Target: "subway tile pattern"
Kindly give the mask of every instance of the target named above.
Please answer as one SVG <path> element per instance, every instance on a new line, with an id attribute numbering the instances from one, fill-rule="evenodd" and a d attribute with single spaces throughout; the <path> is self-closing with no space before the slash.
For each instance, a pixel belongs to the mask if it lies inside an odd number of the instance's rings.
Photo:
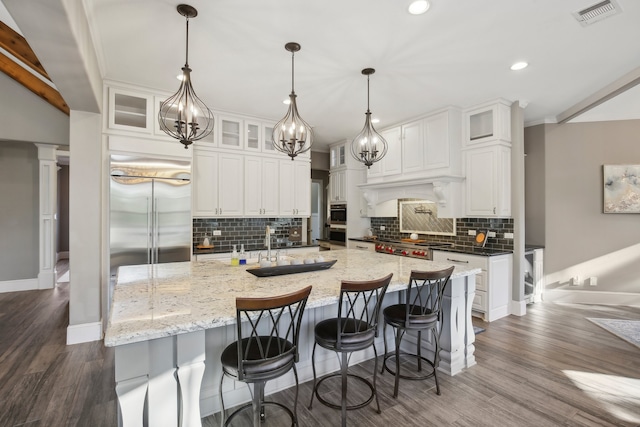
<path id="1" fill-rule="evenodd" d="M 265 233 L 267 224 L 275 231 L 272 235 L 272 248 L 285 246 L 292 247 L 301 246 L 302 242 L 290 242 L 288 238 L 290 227 L 302 227 L 302 218 L 193 218 L 193 238 L 194 246 L 202 243 L 206 236 L 214 246 L 213 253 L 231 252 L 235 243 L 240 251 L 240 245 L 244 243 L 245 251 L 263 250 L 265 246 Z M 213 230 L 221 230 L 221 236 L 213 236 Z"/>
<path id="2" fill-rule="evenodd" d="M 496 233 L 496 237 L 489 237 L 485 244 L 485 248 L 503 251 L 513 251 L 513 239 L 504 239 L 504 233 L 513 233 L 514 229 L 513 218 L 458 218 L 456 224 L 456 236 L 450 236 L 419 234 L 419 238 L 434 242 L 440 242 L 453 243 L 461 246 L 470 248 L 475 247 L 474 236 L 467 235 L 469 230 L 482 231 L 492 231 Z M 373 232 L 381 239 L 392 239 L 397 240 L 410 237 L 410 233 L 400 233 L 399 218 L 377 218 L 373 217 L 371 221 Z M 384 226 L 385 230 L 381 231 L 379 226 Z"/>

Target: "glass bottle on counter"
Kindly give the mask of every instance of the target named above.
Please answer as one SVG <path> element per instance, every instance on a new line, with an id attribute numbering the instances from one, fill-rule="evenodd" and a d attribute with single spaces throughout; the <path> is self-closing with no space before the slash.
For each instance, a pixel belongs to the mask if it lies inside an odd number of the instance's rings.
<path id="1" fill-rule="evenodd" d="M 239 264 L 242 265 L 246 265 L 246 254 L 244 248 L 244 244 L 241 244 L 241 247 L 239 255 Z"/>
<path id="2" fill-rule="evenodd" d="M 233 250 L 231 256 L 231 266 L 238 266 L 239 264 L 239 256 L 238 254 L 236 245 L 233 245 Z"/>

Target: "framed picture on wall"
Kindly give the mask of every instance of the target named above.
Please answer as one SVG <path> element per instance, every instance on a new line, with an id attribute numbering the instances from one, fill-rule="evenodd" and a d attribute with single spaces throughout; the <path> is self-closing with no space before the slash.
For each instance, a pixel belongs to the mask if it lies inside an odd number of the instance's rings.
<path id="1" fill-rule="evenodd" d="M 640 165 L 603 165 L 603 213 L 640 213 Z"/>

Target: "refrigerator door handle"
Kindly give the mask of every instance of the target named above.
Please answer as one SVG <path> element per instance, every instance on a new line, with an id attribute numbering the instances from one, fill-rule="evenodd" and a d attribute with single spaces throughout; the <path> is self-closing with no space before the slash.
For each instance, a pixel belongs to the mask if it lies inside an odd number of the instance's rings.
<path id="1" fill-rule="evenodd" d="M 158 263 L 159 261 L 159 223 L 158 202 L 158 198 L 154 198 L 154 229 L 155 233 L 154 244 L 154 264 Z"/>
<path id="2" fill-rule="evenodd" d="M 152 212 L 152 208 L 150 198 L 146 197 L 147 211 L 147 251 L 146 249 L 147 255 L 147 264 L 152 263 L 152 256 L 151 251 L 153 246 L 152 237 L 152 217 L 151 219 Z"/>

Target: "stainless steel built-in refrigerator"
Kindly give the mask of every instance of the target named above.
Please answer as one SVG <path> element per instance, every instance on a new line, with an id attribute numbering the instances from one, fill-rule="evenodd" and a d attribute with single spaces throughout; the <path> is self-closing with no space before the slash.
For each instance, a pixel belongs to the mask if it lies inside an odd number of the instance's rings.
<path id="1" fill-rule="evenodd" d="M 191 166 L 189 161 L 182 161 L 146 158 L 118 155 L 111 155 L 110 168 L 110 270 L 113 278 L 119 266 L 128 265 L 188 261 L 191 254 Z"/>

